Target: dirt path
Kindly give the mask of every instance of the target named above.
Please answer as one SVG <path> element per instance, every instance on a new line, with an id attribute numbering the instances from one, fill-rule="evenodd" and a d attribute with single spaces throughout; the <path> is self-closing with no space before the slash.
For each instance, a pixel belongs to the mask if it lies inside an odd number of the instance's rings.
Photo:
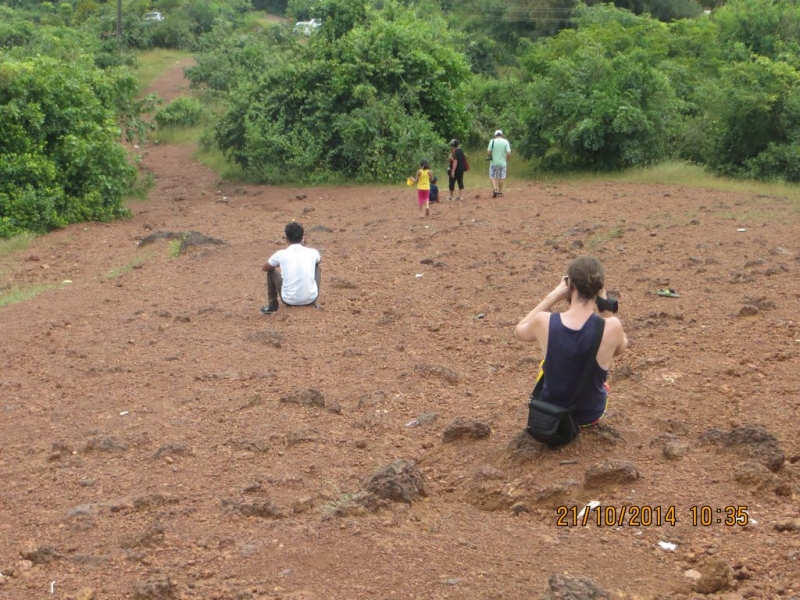
<path id="1" fill-rule="evenodd" d="M 142 163 L 155 174 L 157 186 L 125 222 L 71 226 L 38 239 L 30 250 L 0 259 L 1 284 L 56 286 L 29 301 L 0 308 L 0 597 L 11 600 L 37 598 L 328 599 L 393 598 L 541 598 L 553 573 L 588 577 L 616 598 L 695 598 L 692 578 L 704 573 L 698 589 L 726 591 L 725 599 L 800 596 L 798 485 L 800 481 L 798 326 L 800 227 L 797 205 L 781 198 L 739 195 L 672 186 L 515 183 L 499 203 L 485 189 L 471 190 L 466 200 L 435 206 L 431 219 L 416 218 L 415 200 L 406 187 L 293 189 L 221 183 L 183 147 L 148 146 Z M 612 368 L 608 430 L 584 434 L 570 447 L 550 452 L 530 444 L 515 445 L 538 360 L 537 348 L 512 340 L 513 325 L 553 287 L 573 256 L 596 253 L 604 262 L 633 346 Z M 323 310 L 288 309 L 264 318 L 263 261 L 281 245 L 283 226 L 292 218 L 305 225 L 309 242 L 323 253 Z M 414 460 L 426 492 L 408 504 L 360 496 L 366 477 L 397 459 Z M 169 241 L 137 246 L 144 237 L 157 232 L 197 231 L 225 242 L 173 257 Z M 444 443 L 443 434 L 457 417 L 485 424 L 468 430 L 487 437 Z M 566 526 L 590 500 L 602 501 L 601 525 Z M 177 66 L 153 86 L 166 98 L 185 88 Z M 660 298 L 652 292 L 667 285 L 679 290 L 681 299 Z M 413 477 L 397 483 L 413 499 Z M 730 511 L 748 524 L 726 526 Z"/>

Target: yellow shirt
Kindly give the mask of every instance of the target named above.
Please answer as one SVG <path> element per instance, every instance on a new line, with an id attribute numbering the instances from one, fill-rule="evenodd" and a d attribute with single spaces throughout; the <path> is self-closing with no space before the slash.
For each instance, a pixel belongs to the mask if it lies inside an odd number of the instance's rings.
<path id="1" fill-rule="evenodd" d="M 429 190 L 430 188 L 431 171 L 428 169 L 421 169 L 418 173 L 417 190 Z"/>

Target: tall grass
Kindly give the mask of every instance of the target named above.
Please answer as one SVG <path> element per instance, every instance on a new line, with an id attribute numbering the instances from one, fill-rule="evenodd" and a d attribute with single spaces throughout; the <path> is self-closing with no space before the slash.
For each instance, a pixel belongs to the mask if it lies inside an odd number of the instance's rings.
<path id="1" fill-rule="evenodd" d="M 610 181 L 623 183 L 679 185 L 737 193 L 781 197 L 796 202 L 800 202 L 800 185 L 781 182 L 763 182 L 754 180 L 734 179 L 717 176 L 709 172 L 702 167 L 682 161 L 666 161 L 650 167 L 607 173 L 589 173 L 583 172 L 552 174 L 537 173 L 528 162 L 518 158 L 517 165 L 527 178 L 551 182 L 593 183 Z M 511 165 L 508 172 L 513 172 Z"/>
<path id="2" fill-rule="evenodd" d="M 35 237 L 35 235 L 31 233 L 23 233 L 10 238 L 0 238 L 0 257 L 24 250 L 28 248 Z"/>

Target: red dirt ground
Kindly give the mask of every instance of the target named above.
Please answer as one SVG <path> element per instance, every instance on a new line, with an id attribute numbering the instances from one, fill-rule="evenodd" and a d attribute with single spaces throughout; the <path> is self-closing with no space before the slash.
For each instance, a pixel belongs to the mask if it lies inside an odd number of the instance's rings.
<path id="1" fill-rule="evenodd" d="M 717 588 L 723 598 L 800 598 L 800 464 L 798 375 L 800 266 L 798 205 L 786 199 L 664 185 L 542 183 L 512 179 L 503 201 L 491 200 L 487 182 L 474 173 L 466 199 L 435 206 L 430 219 L 417 218 L 413 191 L 406 187 L 286 188 L 222 183 L 184 147 L 156 145 L 145 148 L 143 163 L 157 178 L 149 200 L 132 204 L 133 217 L 116 223 L 75 225 L 39 238 L 27 250 L 0 258 L 0 288 L 50 283 L 51 290 L 0 311 L 0 599 L 437 599 L 542 598 L 554 573 L 588 577 L 615 598 L 693 598 Z M 631 347 L 611 368 L 612 396 L 604 431 L 581 435 L 573 445 L 554 451 L 513 443 L 526 421 L 526 402 L 539 359 L 538 347 L 513 340 L 514 325 L 556 284 L 572 258 L 590 252 L 606 264 L 608 287 L 618 293 Z M 284 308 L 269 318 L 258 313 L 266 295 L 261 265 L 282 243 L 283 226 L 295 218 L 323 256 L 322 309 Z M 373 512 L 356 503 L 366 477 L 397 459 L 415 460 L 428 495 L 407 503 L 386 501 Z M 155 231 L 197 231 L 225 242 L 173 257 L 167 241 L 139 247 L 138 242 Z M 593 499 L 608 507 L 601 525 L 557 526 L 558 506 L 580 508 Z M 622 506 L 674 508 L 676 524 L 616 523 Z M 489 437 L 443 442 L 443 433 L 458 416 L 491 426 Z M 280 401 L 309 388 L 321 392 L 325 407 Z M 631 464 L 594 487 L 590 476 L 600 463 Z M 165 98 L 184 85 L 176 68 L 154 86 Z M 727 507 L 747 507 L 748 525 L 725 526 Z M 692 507 L 711 506 L 710 524 L 692 525 Z M 681 293 L 677 300 L 653 294 L 667 285 Z M 434 422 L 408 427 L 412 419 L 437 412 Z"/>

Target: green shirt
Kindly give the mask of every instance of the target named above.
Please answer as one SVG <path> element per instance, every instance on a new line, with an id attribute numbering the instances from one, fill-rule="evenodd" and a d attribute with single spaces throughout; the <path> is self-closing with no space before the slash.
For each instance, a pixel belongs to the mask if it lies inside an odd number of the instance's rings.
<path id="1" fill-rule="evenodd" d="M 510 143 L 505 138 L 497 137 L 490 141 L 487 151 L 491 153 L 491 161 L 490 166 L 503 167 L 507 167 L 507 157 L 511 150 Z"/>

